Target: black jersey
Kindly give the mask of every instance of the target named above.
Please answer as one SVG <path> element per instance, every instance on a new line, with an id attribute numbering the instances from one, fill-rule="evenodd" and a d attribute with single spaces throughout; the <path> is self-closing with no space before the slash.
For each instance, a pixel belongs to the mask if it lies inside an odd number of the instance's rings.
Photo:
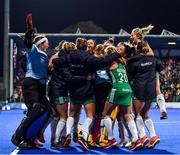
<path id="1" fill-rule="evenodd" d="M 134 56 L 128 60 L 128 72 L 129 78 L 131 82 L 133 91 L 134 91 L 134 96 L 137 98 L 141 100 L 151 100 L 156 97 L 156 72 L 160 72 L 163 68 L 161 61 L 156 58 L 153 56 L 148 56 L 139 54 L 139 55 Z"/>
<path id="2" fill-rule="evenodd" d="M 60 51 L 59 56 L 59 58 L 55 59 L 52 61 L 57 70 L 63 70 L 67 71 L 67 67 L 72 76 L 71 79 L 74 77 L 85 77 L 90 74 L 88 73 L 93 73 L 98 70 L 109 65 L 111 65 L 112 62 L 116 60 L 120 57 L 120 54 L 116 53 L 114 53 L 105 57 L 98 58 L 92 55 L 85 51 L 81 50 L 75 50 L 75 51 L 69 54 L 62 54 Z"/>
<path id="3" fill-rule="evenodd" d="M 70 93 L 70 97 L 74 99 L 78 99 L 83 100 L 90 98 L 94 95 L 93 85 L 93 81 L 91 78 L 91 73 L 93 73 L 98 70 L 109 65 L 120 57 L 120 54 L 116 53 L 114 53 L 103 58 L 98 58 L 92 55 L 85 51 L 81 50 L 76 50 L 69 54 L 62 55 L 57 59 L 55 59 L 52 61 L 55 66 L 59 68 L 63 68 L 64 72 L 64 79 L 67 81 Z"/>

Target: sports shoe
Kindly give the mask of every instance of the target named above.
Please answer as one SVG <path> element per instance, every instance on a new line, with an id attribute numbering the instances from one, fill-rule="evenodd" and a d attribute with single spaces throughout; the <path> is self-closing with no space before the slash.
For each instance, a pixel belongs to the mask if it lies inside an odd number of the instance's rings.
<path id="1" fill-rule="evenodd" d="M 25 141 L 21 141 L 21 142 L 18 146 L 20 150 L 26 150 L 33 149 L 35 147 L 33 145 L 28 142 Z"/>
<path id="2" fill-rule="evenodd" d="M 123 147 L 129 147 L 131 145 L 131 141 L 123 141 L 119 142 L 116 146 L 120 148 Z"/>
<path id="3" fill-rule="evenodd" d="M 134 150 L 138 150 L 143 148 L 143 145 L 142 145 L 140 140 L 139 139 L 134 142 L 132 142 L 128 149 L 133 151 Z"/>
<path id="4" fill-rule="evenodd" d="M 88 144 L 93 143 L 94 142 L 92 138 L 92 134 L 89 134 L 87 140 Z"/>
<path id="5" fill-rule="evenodd" d="M 105 149 L 107 149 L 111 147 L 116 145 L 117 143 L 114 137 L 112 140 L 108 140 L 108 144 L 107 142 L 106 146 L 102 147 Z"/>
<path id="6" fill-rule="evenodd" d="M 73 135 L 73 140 L 76 144 L 78 141 L 78 132 L 74 132 Z"/>
<path id="7" fill-rule="evenodd" d="M 160 138 L 157 136 L 153 136 L 150 140 L 149 145 L 148 143 L 147 148 L 149 148 L 150 149 L 155 147 L 157 143 L 158 144 L 160 142 Z"/>
<path id="8" fill-rule="evenodd" d="M 78 142 L 84 150 L 89 151 L 90 149 L 87 142 L 81 137 L 79 137 Z"/>
<path id="9" fill-rule="evenodd" d="M 38 139 L 37 138 L 34 140 L 34 144 L 33 145 L 38 148 L 43 147 L 43 144 L 39 143 Z"/>
<path id="10" fill-rule="evenodd" d="M 167 112 L 161 112 L 161 116 L 160 119 L 167 119 Z"/>
<path id="11" fill-rule="evenodd" d="M 71 141 L 71 136 L 69 135 L 67 135 L 64 142 L 64 148 L 69 148 L 69 145 Z"/>
<path id="12" fill-rule="evenodd" d="M 98 148 L 102 147 L 102 146 L 93 141 L 92 142 L 88 142 L 88 145 L 93 148 Z"/>
<path id="13" fill-rule="evenodd" d="M 56 143 L 52 142 L 54 143 L 51 143 L 51 149 L 59 149 L 64 148 L 62 143 L 60 142 Z"/>
<path id="14" fill-rule="evenodd" d="M 143 136 L 140 140 L 143 147 L 145 147 L 149 141 L 150 140 L 146 137 L 148 136 Z"/>
<path id="15" fill-rule="evenodd" d="M 45 143 L 44 133 L 42 132 L 40 132 L 37 137 L 37 138 L 41 143 Z"/>
<path id="16" fill-rule="evenodd" d="M 98 143 L 108 143 L 108 141 L 107 137 L 106 137 L 103 135 L 100 136 L 98 141 L 100 142 Z"/>

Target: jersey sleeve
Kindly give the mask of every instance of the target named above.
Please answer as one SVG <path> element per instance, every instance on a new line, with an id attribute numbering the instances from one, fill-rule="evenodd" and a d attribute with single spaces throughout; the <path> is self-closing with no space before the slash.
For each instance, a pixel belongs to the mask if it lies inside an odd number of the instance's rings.
<path id="1" fill-rule="evenodd" d="M 120 57 L 120 54 L 118 53 L 115 53 L 111 54 L 107 56 L 99 58 L 94 56 L 89 56 L 87 60 L 87 66 L 89 69 L 89 70 L 93 72 L 108 66 L 111 65 L 112 62 L 116 60 Z"/>

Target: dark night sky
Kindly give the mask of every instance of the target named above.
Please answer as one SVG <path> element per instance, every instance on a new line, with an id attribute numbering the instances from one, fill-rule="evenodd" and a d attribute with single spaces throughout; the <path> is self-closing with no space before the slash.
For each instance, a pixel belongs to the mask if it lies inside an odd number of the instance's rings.
<path id="1" fill-rule="evenodd" d="M 152 23 L 155 27 L 152 33 L 156 34 L 160 34 L 163 28 L 164 28 L 180 35 L 180 24 L 179 20 L 180 14 L 180 0 L 10 0 L 10 32 L 25 32 L 25 18 L 28 12 L 32 12 L 34 25 L 38 30 L 38 32 L 57 33 L 61 31 L 65 28 L 80 21 L 86 21 L 91 20 L 99 26 L 103 27 L 103 29 L 109 33 L 119 33 L 120 28 L 122 28 L 129 32 L 135 27 L 140 26 L 140 27 L 145 26 Z M 2 51 L 3 35 L 3 22 L 4 0 L 0 0 L 0 51 Z M 0 52 L 0 66 L 2 66 L 2 56 L 2 52 Z M 2 72 L 2 67 L 0 69 Z"/>
<path id="2" fill-rule="evenodd" d="M 167 29 L 175 33 L 180 33 L 180 23 L 178 18 L 180 15 L 180 0 L 11 0 L 11 17 L 10 32 L 24 32 L 25 30 L 24 20 L 27 13 L 32 12 L 33 14 L 34 24 L 38 29 L 39 32 L 58 32 L 69 26 L 78 22 L 79 21 L 85 21 L 90 20 L 94 21 L 97 25 L 102 27 L 109 33 L 118 33 L 121 27 L 130 32 L 132 28 L 139 26 L 145 26 L 149 24 L 155 25 L 154 33 L 161 33 L 163 28 Z"/>

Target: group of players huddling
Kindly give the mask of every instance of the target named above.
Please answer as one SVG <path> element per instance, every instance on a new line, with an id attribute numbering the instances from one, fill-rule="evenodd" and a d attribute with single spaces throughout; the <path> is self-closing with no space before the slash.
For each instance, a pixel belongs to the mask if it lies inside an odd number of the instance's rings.
<path id="1" fill-rule="evenodd" d="M 55 49 L 57 51 L 49 60 L 46 52 L 49 46 L 48 40 L 45 36 L 39 35 L 33 38 L 34 32 L 32 22 L 32 16 L 28 15 L 26 21 L 28 30 L 25 36 L 24 42 L 27 48 L 26 59 L 26 76 L 22 86 L 24 99 L 27 109 L 27 115 L 23 120 L 18 128 L 12 138 L 12 143 L 22 149 L 31 149 L 41 146 L 40 142 L 45 142 L 43 133 L 49 123 L 51 124 L 51 148 L 55 149 L 62 148 L 69 148 L 70 144 L 72 140 L 80 145 L 85 150 L 89 150 L 93 147 L 102 147 L 106 149 L 114 146 L 119 147 L 128 147 L 129 150 L 137 150 L 145 148 L 153 148 L 160 142 L 160 138 L 156 134 L 153 122 L 148 114 L 153 99 L 157 97 L 157 103 L 160 109 L 161 115 L 161 119 L 166 119 L 167 115 L 164 98 L 160 91 L 159 73 L 162 71 L 163 67 L 160 61 L 155 57 L 153 52 L 148 43 L 144 40 L 144 36 L 149 33 L 153 27 L 152 25 L 142 28 L 136 28 L 131 31 L 130 43 L 121 42 L 114 46 L 113 37 L 101 44 L 96 44 L 94 39 L 77 38 L 75 43 L 62 40 Z M 35 138 L 28 138 L 24 135 L 34 115 L 46 110 L 50 109 L 50 115 L 37 134 Z M 114 124 L 117 119 L 118 125 L 120 141 L 118 144 L 113 135 Z M 83 106 L 86 116 L 84 124 L 79 125 L 80 113 Z M 150 138 L 146 136 L 145 127 L 149 132 Z M 23 129 L 24 134 L 20 134 L 22 130 Z M 48 89 L 48 96 L 46 93 Z"/>

